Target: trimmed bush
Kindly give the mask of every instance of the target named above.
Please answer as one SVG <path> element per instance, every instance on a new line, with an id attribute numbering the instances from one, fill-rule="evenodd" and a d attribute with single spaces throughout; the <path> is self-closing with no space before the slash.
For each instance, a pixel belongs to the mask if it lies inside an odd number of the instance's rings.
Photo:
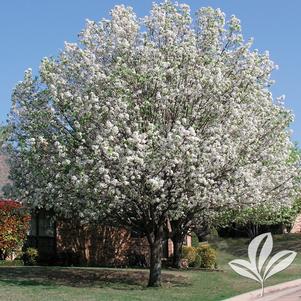
<path id="1" fill-rule="evenodd" d="M 217 260 L 216 262 L 217 256 L 216 251 L 207 243 L 202 243 L 204 244 L 200 244 L 196 249 L 196 254 L 201 258 L 200 267 L 203 268 L 209 269 L 213 269 L 217 267 Z"/>
<path id="2" fill-rule="evenodd" d="M 29 248 L 24 252 L 23 257 L 24 265 L 33 266 L 37 264 L 38 256 L 39 256 L 38 251 L 37 249 L 33 248 Z"/>
<path id="3" fill-rule="evenodd" d="M 182 247 L 182 258 L 188 259 L 187 260 L 190 267 L 195 267 L 208 269 L 212 269 L 217 268 L 217 255 L 215 249 L 214 249 L 207 243 L 200 243 L 197 248 L 185 246 Z"/>
<path id="4" fill-rule="evenodd" d="M 195 232 L 192 232 L 191 235 L 191 243 L 192 247 L 197 248 L 199 244 L 199 240 L 198 237 Z"/>
<path id="5" fill-rule="evenodd" d="M 182 248 L 182 257 L 188 260 L 188 262 L 189 266 L 193 266 L 196 259 L 196 254 L 197 256 L 196 249 L 194 247 L 184 246 Z"/>
<path id="6" fill-rule="evenodd" d="M 22 266 L 24 265 L 22 260 L 0 260 L 0 266 L 5 266 L 3 267 L 10 266 Z"/>
<path id="7" fill-rule="evenodd" d="M 202 264 L 202 259 L 200 255 L 198 254 L 196 254 L 195 260 L 193 264 L 193 267 L 200 268 Z M 196 251 L 197 253 L 197 250 Z"/>

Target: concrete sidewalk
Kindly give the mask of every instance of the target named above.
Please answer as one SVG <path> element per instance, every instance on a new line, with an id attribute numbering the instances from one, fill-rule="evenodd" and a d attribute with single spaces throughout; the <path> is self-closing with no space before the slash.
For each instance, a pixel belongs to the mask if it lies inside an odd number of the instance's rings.
<path id="1" fill-rule="evenodd" d="M 224 300 L 225 301 L 251 301 L 255 300 L 266 301 L 301 301 L 301 278 L 293 281 L 283 283 L 265 288 L 265 293 L 264 297 L 260 297 L 261 289 L 253 291 L 237 296 Z"/>

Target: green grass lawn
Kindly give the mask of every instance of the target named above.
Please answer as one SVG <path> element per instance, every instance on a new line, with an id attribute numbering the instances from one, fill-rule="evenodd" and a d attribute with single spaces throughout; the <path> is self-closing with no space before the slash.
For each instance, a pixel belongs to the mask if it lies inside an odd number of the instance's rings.
<path id="1" fill-rule="evenodd" d="M 224 272 L 186 271 L 174 271 L 166 270 L 163 274 L 164 286 L 160 288 L 146 288 L 148 270 L 126 269 L 82 268 L 48 267 L 0 267 L 0 301 L 93 301 L 99 300 L 118 301 L 152 300 L 169 301 L 185 300 L 196 301 L 220 300 L 244 292 L 259 288 L 258 283 L 239 276 L 230 269 L 227 264 L 231 259 L 246 257 L 248 242 L 242 239 L 238 240 L 228 239 L 215 241 L 214 245 L 218 248 L 219 266 Z M 292 266 L 268 280 L 267 285 L 271 285 L 281 282 L 301 278 L 301 252 L 299 252 Z M 288 235 L 284 236 L 274 236 L 274 247 L 275 251 L 287 249 L 301 251 L 301 239 L 301 235 Z"/>

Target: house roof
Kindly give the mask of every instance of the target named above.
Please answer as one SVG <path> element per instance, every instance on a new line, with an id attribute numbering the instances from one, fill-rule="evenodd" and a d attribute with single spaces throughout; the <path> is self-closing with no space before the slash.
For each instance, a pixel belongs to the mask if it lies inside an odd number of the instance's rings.
<path id="1" fill-rule="evenodd" d="M 7 184 L 11 183 L 11 182 L 8 177 L 9 177 L 9 166 L 7 160 L 8 158 L 6 154 L 0 153 L 0 196 L 2 196 L 3 195 L 2 190 L 3 186 L 4 186 Z"/>

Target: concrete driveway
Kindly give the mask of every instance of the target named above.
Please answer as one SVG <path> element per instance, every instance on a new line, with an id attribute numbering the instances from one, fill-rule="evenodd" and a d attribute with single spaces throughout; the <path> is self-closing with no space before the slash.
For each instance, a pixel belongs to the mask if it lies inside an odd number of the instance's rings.
<path id="1" fill-rule="evenodd" d="M 258 290 L 246 293 L 223 301 L 253 301 L 257 300 L 264 301 L 301 301 L 301 279 L 283 283 L 265 288 L 265 296 L 260 298 L 260 290 Z"/>

